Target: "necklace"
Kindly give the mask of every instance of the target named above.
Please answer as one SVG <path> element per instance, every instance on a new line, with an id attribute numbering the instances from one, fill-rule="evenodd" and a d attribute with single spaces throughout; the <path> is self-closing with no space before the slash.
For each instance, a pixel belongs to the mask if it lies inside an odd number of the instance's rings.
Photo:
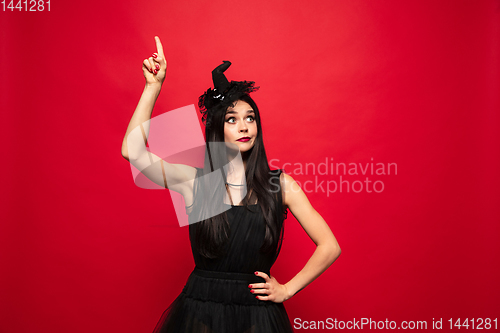
<path id="1" fill-rule="evenodd" d="M 239 185 L 237 184 L 233 184 L 226 182 L 227 185 L 236 186 L 244 186 L 244 184 Z"/>

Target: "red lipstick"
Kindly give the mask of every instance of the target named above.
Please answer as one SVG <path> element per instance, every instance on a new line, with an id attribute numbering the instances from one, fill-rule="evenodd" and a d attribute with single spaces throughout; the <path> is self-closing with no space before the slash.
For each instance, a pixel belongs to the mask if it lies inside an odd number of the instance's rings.
<path id="1" fill-rule="evenodd" d="M 250 137 L 243 137 L 239 139 L 236 141 L 245 142 L 246 142 L 250 140 Z"/>

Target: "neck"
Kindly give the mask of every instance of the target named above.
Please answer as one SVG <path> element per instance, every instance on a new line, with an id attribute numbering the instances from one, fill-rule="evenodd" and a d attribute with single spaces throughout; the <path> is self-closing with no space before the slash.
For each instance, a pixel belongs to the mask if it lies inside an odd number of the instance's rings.
<path id="1" fill-rule="evenodd" d="M 238 160 L 237 163 L 235 159 L 237 152 L 228 153 L 228 157 L 230 161 L 229 164 L 232 166 L 228 168 L 229 172 L 227 181 L 230 183 L 240 183 L 242 177 L 245 177 L 245 173 L 248 159 L 250 155 L 250 152 L 240 152 L 241 160 L 241 164 Z"/>

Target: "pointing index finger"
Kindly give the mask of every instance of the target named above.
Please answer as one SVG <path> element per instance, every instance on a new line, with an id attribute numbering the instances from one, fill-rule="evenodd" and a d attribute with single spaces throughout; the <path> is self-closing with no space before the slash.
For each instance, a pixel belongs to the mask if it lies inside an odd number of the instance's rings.
<path id="1" fill-rule="evenodd" d="M 162 57 L 164 57 L 163 48 L 160 40 L 158 36 L 155 36 L 155 38 L 157 49 L 158 54 Z"/>

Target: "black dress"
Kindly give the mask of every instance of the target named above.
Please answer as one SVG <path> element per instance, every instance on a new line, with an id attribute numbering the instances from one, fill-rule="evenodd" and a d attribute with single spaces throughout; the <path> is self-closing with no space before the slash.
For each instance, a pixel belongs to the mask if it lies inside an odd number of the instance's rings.
<path id="1" fill-rule="evenodd" d="M 290 321 L 283 303 L 259 300 L 250 291 L 248 284 L 266 282 L 263 278 L 256 276 L 253 272 L 258 271 L 264 272 L 270 276 L 270 270 L 276 259 L 279 249 L 272 255 L 266 255 L 259 251 L 264 239 L 266 228 L 263 214 L 258 203 L 247 207 L 233 205 L 226 211 L 231 231 L 226 255 L 216 259 L 208 259 L 200 255 L 195 249 L 194 245 L 196 228 L 200 223 L 189 224 L 189 231 L 191 246 L 196 267 L 190 275 L 181 293 L 164 312 L 156 326 L 154 333 L 282 333 L 293 332 Z"/>

